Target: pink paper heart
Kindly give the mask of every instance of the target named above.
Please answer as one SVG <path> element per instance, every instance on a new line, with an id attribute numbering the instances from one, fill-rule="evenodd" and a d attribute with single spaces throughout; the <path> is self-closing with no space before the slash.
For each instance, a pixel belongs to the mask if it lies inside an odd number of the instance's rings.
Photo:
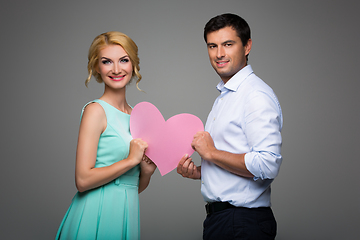
<path id="1" fill-rule="evenodd" d="M 162 176 L 168 173 L 177 167 L 179 161 L 185 154 L 192 155 L 194 151 L 191 145 L 194 135 L 199 131 L 203 131 L 204 127 L 202 121 L 197 117 L 191 114 L 184 113 L 173 116 L 166 121 L 159 110 L 152 104 L 148 102 L 140 102 L 133 109 L 130 118 L 130 131 L 133 138 L 141 138 L 149 144 L 145 154 L 157 165 Z"/>

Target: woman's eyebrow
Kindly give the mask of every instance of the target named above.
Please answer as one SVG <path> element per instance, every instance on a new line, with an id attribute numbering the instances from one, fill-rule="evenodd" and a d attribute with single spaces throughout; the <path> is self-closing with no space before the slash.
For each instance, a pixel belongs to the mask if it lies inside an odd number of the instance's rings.
<path id="1" fill-rule="evenodd" d="M 104 57 L 101 57 L 101 59 L 111 60 L 111 58 L 106 57 L 102 56 Z M 124 56 L 119 59 L 122 59 L 128 57 L 128 55 L 124 55 Z"/>

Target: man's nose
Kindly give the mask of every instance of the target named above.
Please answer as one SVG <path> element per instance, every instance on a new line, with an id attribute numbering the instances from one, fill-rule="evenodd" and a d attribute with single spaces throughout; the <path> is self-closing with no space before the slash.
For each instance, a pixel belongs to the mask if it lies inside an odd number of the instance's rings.
<path id="1" fill-rule="evenodd" d="M 225 51 L 223 47 L 221 46 L 220 45 L 217 49 L 217 58 L 220 59 L 224 57 L 225 55 Z"/>

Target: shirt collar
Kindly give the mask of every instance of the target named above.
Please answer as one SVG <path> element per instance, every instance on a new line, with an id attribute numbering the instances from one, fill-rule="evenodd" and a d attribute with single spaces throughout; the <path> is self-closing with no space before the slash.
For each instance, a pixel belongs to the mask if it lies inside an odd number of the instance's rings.
<path id="1" fill-rule="evenodd" d="M 239 71 L 232 77 L 228 80 L 226 84 L 225 85 L 223 81 L 218 82 L 217 88 L 220 92 L 224 91 L 224 88 L 231 91 L 237 91 L 237 90 L 241 84 L 249 75 L 253 73 L 253 71 L 251 65 L 247 65 Z"/>

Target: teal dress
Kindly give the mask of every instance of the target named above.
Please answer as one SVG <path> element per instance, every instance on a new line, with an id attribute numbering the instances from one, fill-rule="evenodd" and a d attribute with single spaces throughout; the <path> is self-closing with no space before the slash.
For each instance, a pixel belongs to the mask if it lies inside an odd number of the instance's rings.
<path id="1" fill-rule="evenodd" d="M 81 193 L 77 192 L 73 199 L 71 204 L 62 221 L 57 234 L 56 239 L 72 240 L 76 239 L 95 240 L 130 239 L 128 240 L 140 239 L 139 204 L 138 188 L 139 182 L 140 166 L 138 165 L 116 179 L 102 186 Z M 107 120 L 107 127 L 100 137 L 97 152 L 95 168 L 108 166 L 127 157 L 129 153 L 129 146 L 132 139 L 129 126 L 130 119 L 130 115 L 124 113 L 102 100 L 97 99 L 93 101 L 99 103 L 105 111 Z"/>

